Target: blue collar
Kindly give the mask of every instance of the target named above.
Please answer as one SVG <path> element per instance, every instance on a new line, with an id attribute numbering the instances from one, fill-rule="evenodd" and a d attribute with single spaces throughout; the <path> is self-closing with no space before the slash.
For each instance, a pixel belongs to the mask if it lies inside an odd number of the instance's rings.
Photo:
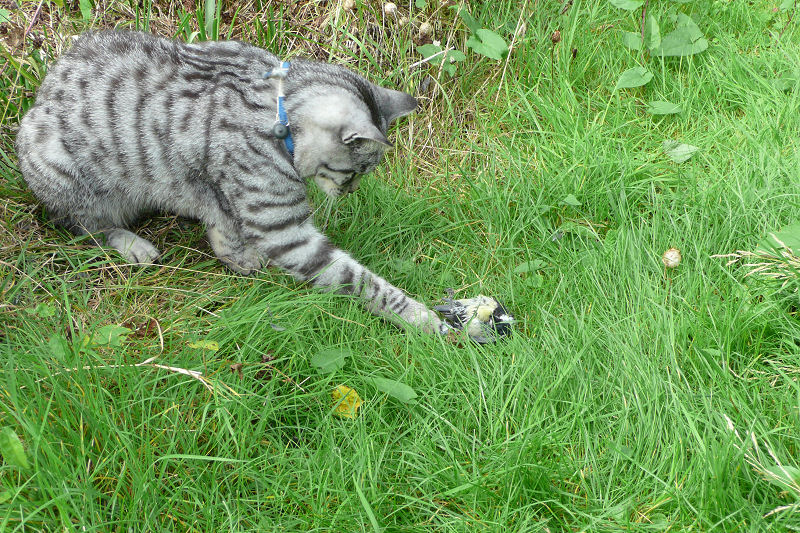
<path id="1" fill-rule="evenodd" d="M 275 131 L 282 128 L 273 128 L 273 132 L 278 138 L 282 138 L 286 148 L 290 155 L 294 158 L 294 143 L 291 133 L 290 124 L 284 103 L 285 97 L 283 87 L 283 83 L 288 73 L 290 62 L 284 61 L 280 66 L 269 71 L 262 76 L 265 78 L 274 78 L 278 80 L 277 95 L 277 111 L 276 124 L 284 125 L 285 131 Z"/>

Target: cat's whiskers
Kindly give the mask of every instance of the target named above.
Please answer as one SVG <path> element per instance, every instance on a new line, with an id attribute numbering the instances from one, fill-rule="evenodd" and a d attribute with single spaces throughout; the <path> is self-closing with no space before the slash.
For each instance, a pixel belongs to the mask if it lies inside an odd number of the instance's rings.
<path id="1" fill-rule="evenodd" d="M 327 229 L 333 208 L 334 203 L 336 199 L 326 196 L 325 207 L 326 207 L 325 214 L 325 218 L 324 222 L 322 226 L 322 231 L 325 231 Z"/>
<path id="2" fill-rule="evenodd" d="M 332 206 L 333 199 L 326 195 L 325 194 L 324 200 L 318 204 L 308 216 L 308 219 L 313 221 L 319 211 L 324 208 L 325 220 L 323 226 L 323 231 L 327 225 L 331 210 Z"/>

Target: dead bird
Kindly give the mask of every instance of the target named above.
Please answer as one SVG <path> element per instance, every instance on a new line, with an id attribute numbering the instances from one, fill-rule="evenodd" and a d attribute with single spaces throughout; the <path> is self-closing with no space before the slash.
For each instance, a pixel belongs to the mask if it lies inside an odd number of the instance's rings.
<path id="1" fill-rule="evenodd" d="M 432 307 L 434 310 L 440 313 L 448 324 L 457 330 L 466 330 L 471 339 L 476 343 L 483 344 L 496 342 L 499 338 L 510 334 L 512 325 L 515 319 L 511 313 L 495 298 L 479 295 L 473 298 L 463 299 L 453 299 L 453 291 L 448 289 L 448 297 L 443 298 L 444 304 Z"/>

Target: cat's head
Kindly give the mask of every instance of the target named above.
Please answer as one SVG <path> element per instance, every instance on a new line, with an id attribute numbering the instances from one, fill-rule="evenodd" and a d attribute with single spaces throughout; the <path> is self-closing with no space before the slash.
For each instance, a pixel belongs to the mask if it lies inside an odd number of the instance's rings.
<path id="1" fill-rule="evenodd" d="M 358 188 L 361 176 L 370 172 L 382 161 L 384 152 L 393 145 L 387 137 L 387 131 L 391 123 L 398 118 L 412 113 L 417 108 L 417 101 L 406 93 L 379 87 L 338 66 L 341 76 L 336 82 L 317 86 L 297 93 L 297 97 L 302 99 L 302 105 L 296 105 L 290 117 L 295 145 L 295 167 L 303 178 L 314 177 L 318 186 L 331 198 L 351 193 Z"/>

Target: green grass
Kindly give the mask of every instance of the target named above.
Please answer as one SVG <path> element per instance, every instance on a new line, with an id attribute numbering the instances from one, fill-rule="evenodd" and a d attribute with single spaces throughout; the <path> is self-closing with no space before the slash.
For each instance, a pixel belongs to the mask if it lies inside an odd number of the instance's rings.
<path id="1" fill-rule="evenodd" d="M 800 30 L 775 3 L 699 0 L 685 4 L 656 0 L 647 5 L 668 32 L 667 9 L 691 15 L 711 42 L 707 51 L 689 58 L 651 58 L 621 46 L 620 31 L 638 31 L 641 12 L 627 13 L 602 0 L 578 1 L 563 15 L 559 3 L 502 1 L 473 4 L 471 13 L 487 27 L 516 42 L 506 64 L 470 55 L 454 78 L 407 66 L 421 59 L 414 49 L 415 32 L 383 17 L 380 2 L 361 2 L 354 13 L 336 13 L 336 3 L 258 3 L 220 9 L 215 31 L 264 45 L 286 55 L 303 53 L 348 64 L 379 82 L 413 91 L 429 73 L 435 78 L 419 112 L 396 129 L 397 149 L 355 195 L 341 200 L 327 222 L 327 234 L 370 268 L 432 305 L 451 286 L 462 295 L 489 294 L 501 297 L 520 319 L 513 337 L 493 347 L 456 346 L 438 338 L 402 333 L 348 298 L 320 293 L 272 269 L 250 279 L 231 275 L 214 259 L 200 226 L 166 216 L 143 222 L 141 230 L 165 252 L 163 267 L 138 269 L 47 224 L 16 168 L 13 132 L 45 68 L 31 53 L 39 37 L 45 56 L 60 52 L 67 37 L 87 27 L 77 8 L 45 4 L 22 49 L 2 45 L 15 60 L 2 69 L 0 161 L 0 426 L 12 428 L 24 444 L 30 468 L 0 465 L 0 530 L 7 531 L 722 531 L 799 529 L 800 327 L 795 307 L 775 294 L 776 286 L 712 255 L 753 249 L 764 235 L 800 218 L 800 81 L 783 91 L 770 82 L 800 66 Z M 94 13 L 93 27 L 143 27 L 184 38 L 204 25 L 206 5 L 114 3 Z M 430 1 L 427 10 L 410 18 L 433 22 L 436 39 L 463 49 L 467 34 L 448 9 Z M 355 388 L 365 401 L 354 421 L 333 416 L 331 391 L 339 383 Z M 402 381 L 420 394 L 416 405 L 402 404 L 374 387 L 375 376 Z M 309 359 L 328 347 L 352 352 L 342 370 L 320 375 Z M 612 91 L 621 72 L 640 64 L 656 75 L 645 88 Z M 121 324 L 135 331 L 115 347 L 86 341 L 103 326 Z M 676 165 L 661 152 L 665 138 L 701 147 L 691 160 Z M 657 118 L 644 111 L 652 99 L 682 104 L 682 114 Z M 214 391 L 188 375 L 137 364 L 154 357 L 157 364 L 202 372 Z M 660 255 L 674 245 L 684 254 L 679 268 L 665 272 Z M 518 264 L 540 260 L 539 277 L 514 273 Z M 35 5 L 26 5 L 12 34 L 32 18 Z M 188 346 L 198 339 L 218 342 L 217 352 Z M 561 30 L 552 68 L 550 34 Z M 363 46 L 348 47 L 348 30 Z M 572 194 L 581 205 L 563 203 Z"/>

